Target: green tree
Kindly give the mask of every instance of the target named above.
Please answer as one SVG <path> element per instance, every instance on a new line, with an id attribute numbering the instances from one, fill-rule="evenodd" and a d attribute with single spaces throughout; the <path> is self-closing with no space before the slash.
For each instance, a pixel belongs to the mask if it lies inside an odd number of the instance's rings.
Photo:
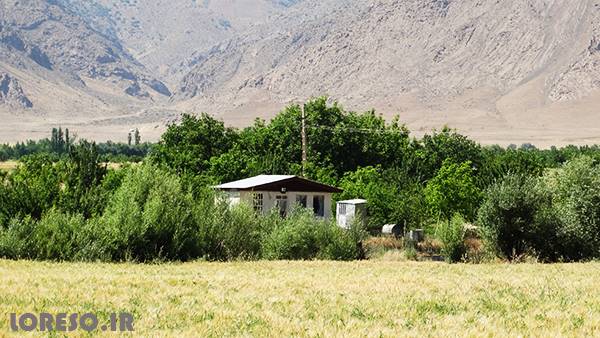
<path id="1" fill-rule="evenodd" d="M 595 160 L 587 156 L 581 156 L 564 165 L 562 168 L 550 171 L 544 176 L 544 182 L 551 192 L 553 201 L 553 209 L 557 211 L 561 221 L 561 225 L 558 231 L 562 247 L 562 254 L 566 260 L 575 260 L 600 258 L 600 168 Z"/>
<path id="2" fill-rule="evenodd" d="M 73 213 L 82 213 L 86 219 L 101 214 L 106 203 L 105 196 L 101 191 L 101 184 L 103 179 L 107 172 L 106 164 L 101 164 L 100 157 L 96 144 L 82 140 L 79 145 L 72 148 L 64 168 L 64 185 L 60 195 L 60 205 L 66 211 Z"/>
<path id="3" fill-rule="evenodd" d="M 170 125 L 167 130 L 162 136 L 160 141 L 151 154 L 151 158 L 154 163 L 160 164 L 172 169 L 179 174 L 190 174 L 194 175 L 202 173 L 210 168 L 210 161 L 213 157 L 222 155 L 232 147 L 237 138 L 235 131 L 225 127 L 223 122 L 215 119 L 207 114 L 201 114 L 200 116 L 184 115 L 180 124 L 176 125 Z"/>
<path id="4" fill-rule="evenodd" d="M 429 205 L 434 216 L 440 217 L 444 219 L 450 219 L 455 213 L 459 213 L 469 220 L 473 220 L 479 201 L 481 192 L 476 185 L 471 162 L 466 162 L 459 164 L 454 163 L 451 159 L 446 159 L 435 177 L 428 182 L 425 189 L 425 197 Z"/>
<path id="5" fill-rule="evenodd" d="M 138 128 L 136 128 L 134 134 L 134 142 L 136 143 L 134 143 L 137 147 L 140 144 L 141 140 L 141 138 L 140 133 Z"/>
<path id="6" fill-rule="evenodd" d="M 0 198 L 2 198 L 0 205 L 0 219 L 7 220 L 14 217 L 24 218 L 29 215 L 35 219 L 40 219 L 44 211 L 48 210 L 54 206 L 58 200 L 60 192 L 61 178 L 60 168 L 55 166 L 50 156 L 46 154 L 38 154 L 21 158 L 21 165 L 8 175 L 0 186 Z"/>
<path id="7" fill-rule="evenodd" d="M 464 136 L 459 134 L 455 130 L 445 127 L 439 132 L 435 132 L 431 135 L 425 135 L 422 140 L 414 140 L 411 145 L 412 158 L 406 159 L 409 164 L 410 173 L 420 180 L 425 182 L 434 176 L 446 160 L 457 163 L 471 162 L 471 167 L 478 173 L 483 163 L 481 148 L 478 144 Z"/>
<path id="8" fill-rule="evenodd" d="M 441 253 L 449 263 L 455 263 L 461 261 L 466 253 L 466 247 L 464 242 L 465 238 L 465 227 L 464 229 L 465 222 L 464 218 L 459 214 L 455 214 L 452 218 L 446 221 L 443 221 L 437 225 L 435 233 L 436 237 L 441 241 L 442 245 Z"/>
<path id="9" fill-rule="evenodd" d="M 190 194 L 184 191 L 178 177 L 163 170 L 148 164 L 144 164 L 129 171 L 122 184 L 112 197 L 107 208 L 95 230 L 103 253 L 98 256 L 119 260 L 131 259 L 139 261 L 147 261 L 155 259 L 180 260 L 187 260 L 198 256 L 198 232 L 193 216 L 193 200 Z"/>

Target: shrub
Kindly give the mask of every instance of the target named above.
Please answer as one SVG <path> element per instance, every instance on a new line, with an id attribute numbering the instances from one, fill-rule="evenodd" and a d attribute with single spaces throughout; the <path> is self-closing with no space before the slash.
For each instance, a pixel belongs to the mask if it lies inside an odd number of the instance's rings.
<path id="1" fill-rule="evenodd" d="M 263 257 L 270 260 L 282 259 L 286 260 L 301 259 L 314 259 L 320 250 L 318 240 L 321 239 L 318 232 L 323 225 L 321 221 L 317 221 L 309 212 L 296 212 L 276 226 L 270 234 L 266 236 L 263 246 Z M 326 233 L 320 235 L 326 238 Z"/>
<path id="2" fill-rule="evenodd" d="M 46 260 L 57 260 L 61 261 L 68 260 L 72 260 L 80 247 L 79 243 L 76 239 L 76 233 L 84 226 L 85 222 L 83 216 L 78 214 L 74 215 L 65 214 L 55 209 L 51 209 L 48 213 L 44 214 L 41 220 L 36 223 L 32 241 L 32 246 L 29 250 L 34 253 L 35 258 Z"/>
<path id="3" fill-rule="evenodd" d="M 200 257 L 210 260 L 254 259 L 261 257 L 261 243 L 265 235 L 279 219 L 279 214 L 263 216 L 256 213 L 251 206 L 244 204 L 230 206 L 226 200 L 219 198 L 212 191 L 207 189 L 200 193 L 195 202 L 193 213 L 198 232 L 197 237 Z"/>
<path id="4" fill-rule="evenodd" d="M 219 236 L 221 240 L 223 258 L 228 260 L 237 259 L 256 259 L 260 257 L 262 233 L 261 224 L 264 217 L 258 215 L 251 206 L 244 204 L 240 204 L 227 210 L 222 224 L 220 224 L 220 231 Z"/>
<path id="5" fill-rule="evenodd" d="M 327 222 L 323 224 L 321 231 L 322 237 L 318 240 L 321 246 L 320 251 L 317 256 L 317 258 L 327 260 L 338 260 L 347 261 L 364 258 L 364 252 L 361 244 L 364 236 L 360 228 L 354 227 L 348 230 L 340 228 L 336 224 Z"/>
<path id="6" fill-rule="evenodd" d="M 185 260 L 197 257 L 198 253 L 197 230 L 192 213 L 193 201 L 190 194 L 183 191 L 179 179 L 175 176 L 153 166 L 147 164 L 131 170 L 120 187 L 113 196 L 98 225 L 97 231 L 102 234 L 98 239 L 106 253 L 114 260 L 121 260 L 130 259 L 144 261 L 157 259 L 180 260 Z"/>
<path id="7" fill-rule="evenodd" d="M 561 242 L 562 256 L 568 260 L 576 260 L 596 258 L 600 258 L 600 169 L 591 157 L 583 156 L 568 163 L 561 168 L 550 172 L 544 176 L 545 182 L 550 189 L 553 197 L 553 208 L 558 211 L 560 222 L 557 236 Z"/>
<path id="8" fill-rule="evenodd" d="M 52 209 L 44 214 L 40 221 L 36 221 L 28 217 L 21 220 L 14 218 L 10 223 L 9 227 L 0 236 L 0 256 L 13 259 L 20 259 L 25 258 L 29 259 L 50 260 L 73 260 L 81 246 L 77 239 L 76 233 L 84 226 L 85 222 L 81 215 L 69 215 L 61 212 L 56 209 Z"/>
<path id="9" fill-rule="evenodd" d="M 6 229 L 0 229 L 0 257 L 11 259 L 34 259 L 35 255 L 31 250 L 33 246 L 33 235 L 35 228 L 35 221 L 29 216 L 24 219 L 14 218 L 10 220 Z"/>
<path id="10" fill-rule="evenodd" d="M 455 214 L 450 220 L 439 223 L 436 229 L 436 236 L 442 243 L 441 253 L 449 263 L 454 263 L 462 260 L 466 252 L 466 247 L 464 242 L 465 238 L 465 231 L 464 227 L 465 221 L 463 217 L 459 214 Z"/>
<path id="11" fill-rule="evenodd" d="M 263 258 L 275 260 L 276 259 L 294 260 L 301 259 L 306 260 L 313 259 L 350 260 L 359 258 L 361 254 L 359 246 L 363 233 L 357 229 L 345 230 L 340 228 L 332 222 L 315 219 L 311 211 L 298 210 L 275 226 L 273 230 L 264 239 L 262 248 L 263 252 Z"/>
<path id="12" fill-rule="evenodd" d="M 517 174 L 510 174 L 488 188 L 485 198 L 478 212 L 478 224 L 481 228 L 483 237 L 486 241 L 499 255 L 512 259 L 527 253 L 535 253 L 552 260 L 556 259 L 556 247 L 557 241 L 554 237 L 557 225 L 554 221 L 550 203 L 550 196 L 545 188 L 539 184 L 538 179 Z"/>

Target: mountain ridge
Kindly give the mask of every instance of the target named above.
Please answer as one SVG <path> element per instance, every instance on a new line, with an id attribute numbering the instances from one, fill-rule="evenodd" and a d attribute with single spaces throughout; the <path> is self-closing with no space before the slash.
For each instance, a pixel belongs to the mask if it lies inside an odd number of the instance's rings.
<path id="1" fill-rule="evenodd" d="M 0 7 L 0 72 L 8 74 L 33 107 L 1 103 L 0 114 L 7 116 L 10 126 L 0 130 L 0 138 L 9 141 L 35 129 L 36 133 L 67 118 L 87 136 L 123 139 L 130 128 L 137 127 L 150 139 L 156 139 L 166 124 L 175 119 L 178 112 L 211 112 L 231 125 L 246 126 L 257 117 L 267 119 L 287 104 L 326 94 L 352 111 L 374 108 L 388 118 L 397 114 L 418 135 L 447 124 L 482 142 L 503 144 L 529 142 L 541 145 L 600 142 L 600 117 L 596 109 L 600 104 L 600 1 L 592 0 L 567 2 L 552 0 L 497 1 L 463 0 L 352 0 L 341 2 L 334 0 L 233 0 L 213 1 L 159 0 L 21 1 L 7 0 Z M 11 132 L 22 125 L 27 127 L 24 132 Z"/>

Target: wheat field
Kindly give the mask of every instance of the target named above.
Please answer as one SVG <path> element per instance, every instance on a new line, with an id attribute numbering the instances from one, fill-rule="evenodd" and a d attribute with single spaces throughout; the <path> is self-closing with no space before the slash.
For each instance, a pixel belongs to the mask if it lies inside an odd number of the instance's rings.
<path id="1" fill-rule="evenodd" d="M 134 316 L 134 336 L 252 336 L 256 337 L 283 336 L 331 337 L 348 336 L 392 337 L 397 336 L 469 336 L 478 337 L 501 336 L 600 336 L 600 263 L 543 265 L 529 264 L 448 265 L 441 263 L 366 261 L 362 262 L 256 262 L 159 264 L 153 265 L 78 263 L 53 263 L 0 261 L 0 335 L 10 334 L 8 320 L 10 313 L 39 312 L 60 313 L 96 312 L 101 320 L 113 312 L 131 312 Z M 84 331 L 75 331 L 74 335 L 86 335 Z"/>
<path id="2" fill-rule="evenodd" d="M 18 166 L 18 162 L 16 161 L 3 161 L 5 162 L 0 161 L 0 170 L 9 171 L 13 170 Z"/>

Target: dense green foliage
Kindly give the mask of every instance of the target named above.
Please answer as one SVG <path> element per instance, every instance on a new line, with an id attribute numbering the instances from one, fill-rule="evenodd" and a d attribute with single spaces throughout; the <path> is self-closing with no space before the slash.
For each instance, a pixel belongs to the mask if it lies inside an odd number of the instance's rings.
<path id="1" fill-rule="evenodd" d="M 20 159 L 20 166 L 8 173 L 0 173 L 0 257 L 65 260 L 186 260 L 200 258 L 211 260 L 251 259 L 352 259 L 360 257 L 361 230 L 347 232 L 328 222 L 316 220 L 306 211 L 299 210 L 283 220 L 276 213 L 260 215 L 247 205 L 231 207 L 214 195 L 211 185 L 261 174 L 303 174 L 310 179 L 341 187 L 345 192 L 334 196 L 335 200 L 361 198 L 368 199 L 368 230 L 375 233 L 386 223 L 402 224 L 406 230 L 423 228 L 442 242 L 444 255 L 451 261 L 461 260 L 465 252 L 462 222 L 475 222 L 488 246 L 500 256 L 510 259 L 531 255 L 550 261 L 600 258 L 600 148 L 595 146 L 540 150 L 530 145 L 516 147 L 482 146 L 447 127 L 417 140 L 398 119 L 387 122 L 373 111 L 362 113 L 348 112 L 336 104 L 328 104 L 326 98 L 318 98 L 305 104 L 308 146 L 308 162 L 301 162 L 301 107 L 294 105 L 288 107 L 268 123 L 261 120 L 244 129 L 229 128 L 207 114 L 183 116 L 180 123 L 171 125 L 157 144 L 140 143 L 139 132 L 131 135 L 131 144 L 74 142 L 75 137 L 55 128 L 50 139 L 0 147 L 0 160 Z M 124 166 L 117 170 L 108 168 L 105 161 L 137 161 L 145 158 L 144 164 Z"/>
<path id="2" fill-rule="evenodd" d="M 544 213 L 550 209 L 550 197 L 538 178 L 526 176 L 519 174 L 509 174 L 499 182 L 491 186 L 486 193 L 486 197 L 479 210 L 478 224 L 483 228 L 485 236 L 489 244 L 495 246 L 498 253 L 509 259 L 515 259 L 527 253 L 531 254 L 535 253 L 549 256 L 553 256 L 551 244 L 556 241 L 548 241 L 555 231 L 547 228 L 553 226 L 552 220 L 547 218 L 551 216 Z"/>
<path id="3" fill-rule="evenodd" d="M 450 159 L 446 159 L 434 178 L 428 181 L 424 193 L 433 214 L 448 220 L 454 213 L 459 213 L 472 221 L 480 198 L 480 192 L 475 183 L 471 166 L 471 162 L 465 162 L 461 164 L 452 163 Z"/>
<path id="4" fill-rule="evenodd" d="M 516 174 L 509 175 L 488 189 L 485 200 L 479 210 L 479 224 L 484 228 L 487 239 L 496 246 L 499 253 L 508 258 L 515 258 L 524 254 L 533 254 L 544 260 L 552 261 L 561 260 L 569 261 L 595 259 L 600 258 L 600 168 L 595 160 L 585 155 L 567 163 L 563 167 L 547 171 L 542 177 L 533 177 Z"/>
<path id="5" fill-rule="evenodd" d="M 561 256 L 568 260 L 577 260 L 595 258 L 600 258 L 600 169 L 598 162 L 587 156 L 583 156 L 568 163 L 563 167 L 557 170 L 551 171 L 545 176 L 545 183 L 552 197 L 552 210 L 555 214 L 555 223 L 559 224 L 556 235 L 560 240 Z"/>

